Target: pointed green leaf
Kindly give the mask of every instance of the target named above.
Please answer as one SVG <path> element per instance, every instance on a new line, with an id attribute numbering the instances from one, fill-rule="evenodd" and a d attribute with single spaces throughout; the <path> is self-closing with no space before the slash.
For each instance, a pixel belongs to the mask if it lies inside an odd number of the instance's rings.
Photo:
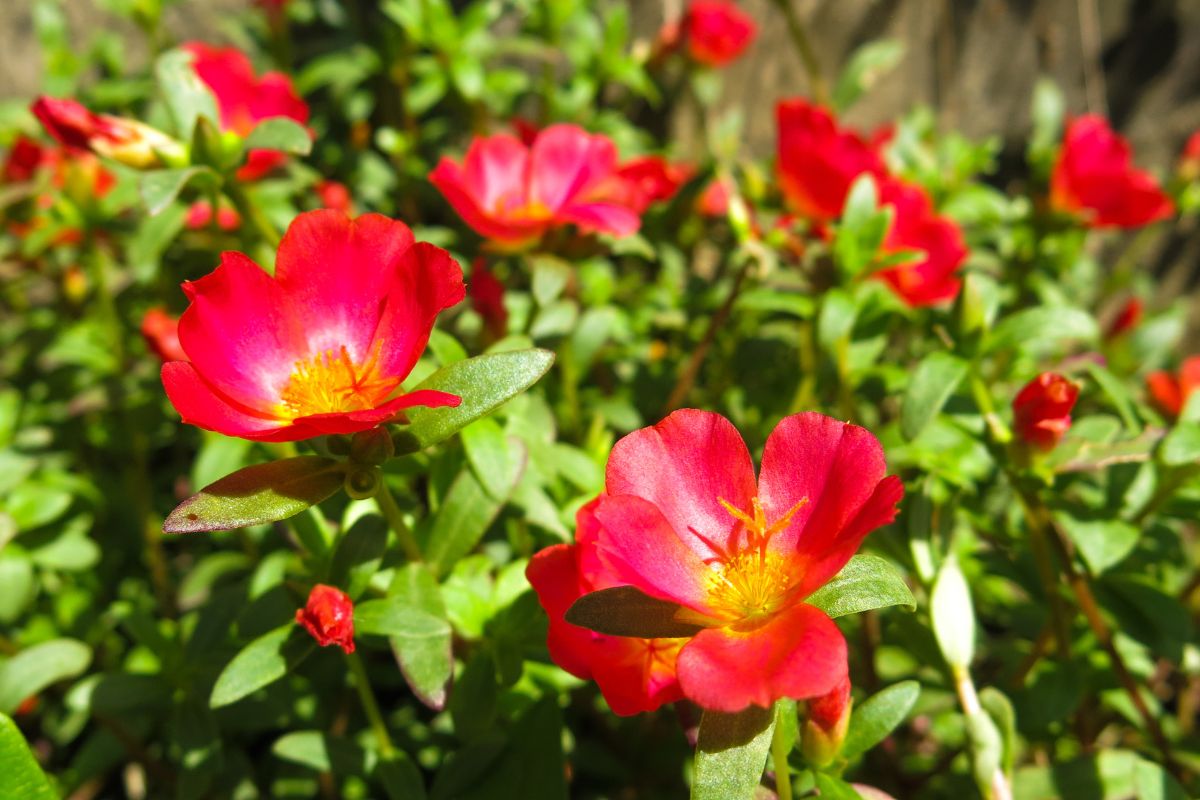
<path id="1" fill-rule="evenodd" d="M 926 356 L 913 371 L 904 395 L 901 408 L 901 430 L 906 439 L 915 439 L 939 413 L 967 375 L 968 365 L 966 361 L 948 353 L 939 351 Z"/>
<path id="2" fill-rule="evenodd" d="M 155 61 L 155 74 L 160 92 L 172 117 L 178 137 L 190 142 L 197 117 L 203 116 L 215 123 L 221 121 L 216 100 L 212 92 L 196 73 L 192 65 L 192 55 L 185 50 L 177 49 L 166 52 Z"/>
<path id="3" fill-rule="evenodd" d="M 240 651 L 221 672 L 214 684 L 210 698 L 210 707 L 217 708 L 231 704 L 283 677 L 313 651 L 316 643 L 305 630 L 294 623 L 290 622 L 257 638 Z"/>
<path id="4" fill-rule="evenodd" d="M 907 584 L 894 566 L 883 558 L 871 555 L 855 555 L 834 578 L 807 598 L 805 602 L 820 608 L 833 618 L 845 615 L 888 606 L 901 605 L 915 610 L 915 600 Z"/>
<path id="5" fill-rule="evenodd" d="M 540 349 L 529 349 L 480 356 L 446 365 L 416 387 L 412 391 L 431 389 L 451 393 L 462 398 L 461 404 L 454 408 L 413 408 L 408 413 L 411 423 L 398 437 L 397 452 L 418 450 L 445 440 L 473 421 L 490 413 L 502 404 L 534 384 L 548 371 L 554 360 L 553 352 Z"/>
<path id="6" fill-rule="evenodd" d="M 389 638 L 389 644 L 405 678 L 412 690 L 423 703 L 436 710 L 444 708 L 447 698 L 447 687 L 453 674 L 452 633 L 448 626 L 441 636 L 417 635 L 394 635 Z M 446 620 L 447 614 L 440 587 L 432 573 L 425 564 L 409 563 L 397 571 L 389 588 L 389 597 L 439 620 Z"/>
<path id="7" fill-rule="evenodd" d="M 751 800 L 761 781 L 774 729 L 774 710 L 752 706 L 745 711 L 732 714 L 705 711 L 701 720 L 696 748 L 694 777 L 691 795 L 692 800 Z"/>
<path id="8" fill-rule="evenodd" d="M 184 533 L 232 529 L 286 519 L 329 497 L 343 485 L 344 465 L 332 459 L 316 456 L 300 456 L 249 466 L 217 481 L 182 503 L 167 518 L 162 529 L 168 533 Z"/>
<path id="9" fill-rule="evenodd" d="M 566 621 L 607 635 L 649 638 L 675 638 L 692 636 L 704 628 L 700 625 L 677 619 L 675 615 L 686 610 L 681 605 L 649 596 L 633 586 L 619 586 L 585 594 L 577 599 L 565 614 Z"/>
<path id="10" fill-rule="evenodd" d="M 23 701 L 58 681 L 77 676 L 86 670 L 91 661 L 91 651 L 85 643 L 76 640 L 63 638 L 46 641 L 19 651 L 0 666 L 0 714 L 12 714 Z"/>
<path id="11" fill-rule="evenodd" d="M 139 180 L 139 192 L 150 216 L 157 215 L 169 206 L 192 179 L 202 174 L 213 174 L 209 167 L 194 166 L 185 168 L 153 170 L 143 173 Z"/>
<path id="12" fill-rule="evenodd" d="M 302 156 L 308 155 L 312 148 L 312 137 L 306 127 L 294 120 L 286 117 L 272 117 L 262 121 L 250 132 L 245 141 L 246 150 L 263 149 L 281 151 Z"/>
<path id="13" fill-rule="evenodd" d="M 849 759 L 867 751 L 888 736 L 906 717 L 919 697 L 921 687 L 915 680 L 907 680 L 885 688 L 854 708 L 841 752 L 842 756 Z"/>
<path id="14" fill-rule="evenodd" d="M 56 800 L 60 796 L 53 788 L 34 757 L 16 724 L 6 714 L 0 714 L 0 797 L 24 800 Z"/>
<path id="15" fill-rule="evenodd" d="M 488 493 L 470 468 L 464 468 L 451 485 L 434 520 L 422 548 L 427 562 L 437 575 L 446 574 L 458 560 L 469 553 L 480 541 L 504 504 L 504 499 L 512 492 L 525 460 L 521 452 L 519 460 L 509 464 L 515 470 L 508 477 L 510 483 L 502 498 L 498 499 Z M 508 445 L 514 450 L 524 446 L 513 438 Z"/>

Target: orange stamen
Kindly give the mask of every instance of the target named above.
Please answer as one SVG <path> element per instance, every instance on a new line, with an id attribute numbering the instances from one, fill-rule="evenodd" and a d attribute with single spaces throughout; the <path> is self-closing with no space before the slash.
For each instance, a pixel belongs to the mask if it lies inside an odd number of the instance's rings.
<path id="1" fill-rule="evenodd" d="M 356 365 L 351 358 L 346 347 L 332 348 L 295 364 L 293 372 L 281 393 L 279 410 L 282 416 L 293 418 L 324 413 L 339 413 L 376 408 L 400 385 L 401 378 L 379 374 L 379 363 L 383 342 L 378 340 L 365 364 Z"/>

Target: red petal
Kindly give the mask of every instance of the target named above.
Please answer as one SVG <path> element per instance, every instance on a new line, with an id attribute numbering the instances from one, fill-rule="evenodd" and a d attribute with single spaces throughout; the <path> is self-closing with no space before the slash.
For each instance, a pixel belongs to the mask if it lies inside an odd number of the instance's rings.
<path id="1" fill-rule="evenodd" d="M 282 421 L 257 415 L 252 410 L 239 405 L 204 381 L 190 362 L 175 361 L 163 365 L 162 378 L 165 392 L 185 423 L 227 435 L 261 441 L 289 441 L 307 438 L 303 435 L 293 435 L 296 429 Z"/>
<path id="2" fill-rule="evenodd" d="M 629 208 L 609 202 L 596 202 L 568 206 L 559 212 L 558 219 L 575 223 L 582 231 L 589 232 L 605 233 L 620 237 L 632 235 L 640 228 L 641 221 L 639 215 Z"/>
<path id="3" fill-rule="evenodd" d="M 457 407 L 462 402 L 459 396 L 433 390 L 421 390 L 394 398 L 375 408 L 358 411 L 309 415 L 294 419 L 294 424 L 298 432 L 304 433 L 296 438 L 307 438 L 324 435 L 347 434 L 367 430 L 385 422 L 391 421 L 402 410 L 416 406 L 435 407 Z"/>
<path id="4" fill-rule="evenodd" d="M 610 495 L 631 495 L 643 498 L 656 506 L 680 538 L 704 560 L 720 555 L 728 549 L 730 537 L 741 525 L 718 501 L 723 500 L 743 511 L 748 511 L 756 492 L 754 469 L 748 449 L 735 427 L 719 414 L 691 409 L 675 411 L 657 425 L 633 432 L 616 443 L 609 458 L 606 475 L 606 489 Z"/>
<path id="5" fill-rule="evenodd" d="M 753 704 L 767 709 L 780 698 L 804 699 L 825 695 L 835 687 L 846 671 L 847 652 L 844 638 L 832 620 L 817 608 L 804 604 L 798 604 L 776 615 L 760 627 L 742 633 L 727 627 L 701 630 L 680 652 L 677 664 L 678 679 L 686 697 L 704 708 L 724 712 L 740 711 Z"/>
<path id="6" fill-rule="evenodd" d="M 869 431 L 811 411 L 783 419 L 770 435 L 764 450 L 759 489 L 768 522 L 779 519 L 803 500 L 807 502 L 794 514 L 790 525 L 772 540 L 773 548 L 785 554 L 797 553 L 807 562 L 801 596 L 806 596 L 836 574 L 854 553 L 868 532 L 893 520 L 903 487 L 897 479 L 885 479 L 886 466 L 881 445 Z"/>
<path id="7" fill-rule="evenodd" d="M 422 242 L 414 245 L 404 252 L 396 266 L 389 272 L 384 304 L 381 309 L 374 338 L 384 342 L 380 369 L 384 374 L 403 377 L 408 375 L 424 350 L 436 318 L 440 312 L 455 305 L 465 298 L 465 288 L 461 267 L 446 251 L 428 243 Z"/>
<path id="8" fill-rule="evenodd" d="M 495 205 L 487 206 L 482 184 L 478 185 L 481 179 L 477 177 L 476 184 L 468 185 L 463 168 L 444 157 L 429 175 L 429 180 L 442 194 L 465 223 L 483 237 L 496 241 L 512 245 L 522 244 L 537 239 L 548 225 L 544 222 L 520 224 L 514 224 L 494 217 Z"/>
<path id="9" fill-rule="evenodd" d="M 584 198 L 586 192 L 615 173 L 617 158 L 616 146 L 604 135 L 593 135 L 576 125 L 558 124 L 546 128 L 540 132 L 530 151 L 529 200 L 539 202 L 553 212 Z"/>

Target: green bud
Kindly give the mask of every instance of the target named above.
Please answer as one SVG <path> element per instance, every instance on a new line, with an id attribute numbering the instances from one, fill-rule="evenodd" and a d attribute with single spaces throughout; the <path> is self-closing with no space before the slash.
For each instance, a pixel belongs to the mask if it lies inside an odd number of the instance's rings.
<path id="1" fill-rule="evenodd" d="M 344 489 L 351 498 L 357 500 L 368 499 L 374 496 L 380 488 L 382 480 L 380 470 L 376 467 L 366 467 L 356 466 L 347 471 L 344 481 Z"/>
<path id="2" fill-rule="evenodd" d="M 358 463 L 376 466 L 381 465 L 393 456 L 395 451 L 391 435 L 387 430 L 381 427 L 377 427 L 367 431 L 362 431 L 354 435 L 350 445 L 350 457 Z"/>

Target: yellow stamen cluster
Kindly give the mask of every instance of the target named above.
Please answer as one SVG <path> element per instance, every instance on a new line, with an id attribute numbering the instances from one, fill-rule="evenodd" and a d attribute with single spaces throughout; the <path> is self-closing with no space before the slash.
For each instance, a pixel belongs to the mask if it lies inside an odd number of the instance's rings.
<path id="1" fill-rule="evenodd" d="M 381 404 L 400 383 L 400 378 L 379 374 L 379 363 L 383 342 L 377 341 L 366 363 L 361 365 L 354 364 L 345 346 L 327 350 L 305 360 L 296 361 L 293 372 L 281 393 L 280 409 L 283 415 L 292 418 L 324 413 L 340 413 L 374 408 Z"/>
<path id="2" fill-rule="evenodd" d="M 743 525 L 746 535 L 745 545 L 720 560 L 710 579 L 710 604 L 725 616 L 738 621 L 755 621 L 774 614 L 786 605 L 797 578 L 792 569 L 790 560 L 781 554 L 769 551 L 768 544 L 772 537 L 787 527 L 795 513 L 807 503 L 807 498 L 802 499 L 777 521 L 768 525 L 760 500 L 756 496 L 753 500 L 753 514 L 748 514 L 719 498 L 721 505 Z"/>

